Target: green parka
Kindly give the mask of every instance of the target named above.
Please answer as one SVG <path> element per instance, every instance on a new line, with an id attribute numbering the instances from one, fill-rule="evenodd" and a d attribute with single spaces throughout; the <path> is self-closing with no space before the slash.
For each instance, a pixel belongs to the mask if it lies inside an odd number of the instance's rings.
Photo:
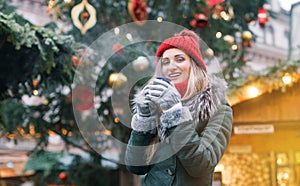
<path id="1" fill-rule="evenodd" d="M 182 109 L 165 113 L 160 116 L 160 122 L 166 122 L 170 126 L 168 130 L 169 136 L 167 140 L 156 143 L 155 147 L 155 152 L 150 162 L 147 160 L 151 141 L 156 135 L 152 132 L 146 132 L 139 129 L 152 121 L 147 118 L 139 118 L 133 117 L 131 125 L 135 125 L 134 130 L 132 130 L 126 151 L 125 160 L 128 170 L 135 174 L 142 175 L 146 175 L 143 181 L 143 185 L 150 186 L 211 186 L 215 167 L 223 155 L 228 145 L 232 129 L 232 110 L 225 98 L 225 85 L 224 81 L 218 78 L 210 78 L 210 83 L 207 89 L 187 101 L 182 101 Z"/>

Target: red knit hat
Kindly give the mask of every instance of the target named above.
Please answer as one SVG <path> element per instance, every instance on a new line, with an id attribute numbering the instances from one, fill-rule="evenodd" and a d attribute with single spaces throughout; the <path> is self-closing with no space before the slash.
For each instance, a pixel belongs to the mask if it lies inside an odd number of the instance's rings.
<path id="1" fill-rule="evenodd" d="M 199 47 L 199 39 L 198 35 L 194 32 L 190 30 L 184 30 L 179 33 L 180 34 L 175 34 L 175 35 L 163 41 L 161 45 L 159 47 L 156 53 L 157 61 L 158 63 L 158 58 L 160 58 L 167 49 L 173 48 L 177 48 L 183 51 L 189 55 L 196 61 L 197 61 L 205 72 L 207 72 L 206 66 L 203 60 Z"/>

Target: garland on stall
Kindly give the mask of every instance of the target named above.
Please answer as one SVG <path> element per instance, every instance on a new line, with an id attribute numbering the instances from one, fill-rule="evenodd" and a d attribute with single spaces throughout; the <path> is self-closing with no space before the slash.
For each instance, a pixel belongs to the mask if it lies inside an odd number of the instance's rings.
<path id="1" fill-rule="evenodd" d="M 244 77 L 237 78 L 235 81 L 229 82 L 229 86 L 227 94 L 229 102 L 233 105 L 243 101 L 249 99 L 256 97 L 265 93 L 270 93 L 275 90 L 280 90 L 283 92 L 287 91 L 287 88 L 292 87 L 295 83 L 299 82 L 300 76 L 300 59 L 295 59 L 293 60 L 289 60 L 279 61 L 277 65 L 265 68 L 263 71 L 255 71 L 251 73 Z"/>

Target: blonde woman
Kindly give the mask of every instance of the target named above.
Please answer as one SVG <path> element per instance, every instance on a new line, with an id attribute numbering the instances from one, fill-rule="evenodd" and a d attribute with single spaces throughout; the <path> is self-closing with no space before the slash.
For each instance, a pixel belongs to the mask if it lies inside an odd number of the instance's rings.
<path id="1" fill-rule="evenodd" d="M 188 30 L 185 30 L 165 40 L 159 47 L 156 54 L 157 58 L 155 75 L 135 97 L 133 101 L 135 110 L 131 122 L 132 131 L 126 151 L 125 160 L 128 170 L 134 174 L 145 175 L 143 181 L 143 185 L 160 186 L 166 185 L 187 186 L 208 186 L 212 185 L 214 170 L 225 151 L 228 145 L 231 134 L 232 126 L 232 110 L 225 98 L 226 83 L 220 78 L 209 76 L 199 48 L 199 38 L 195 32 Z"/>

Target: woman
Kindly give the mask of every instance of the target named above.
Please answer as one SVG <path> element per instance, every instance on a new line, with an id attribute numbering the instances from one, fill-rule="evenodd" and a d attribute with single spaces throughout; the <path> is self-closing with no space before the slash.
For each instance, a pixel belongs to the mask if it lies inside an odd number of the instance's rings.
<path id="1" fill-rule="evenodd" d="M 185 30 L 165 40 L 159 47 L 156 54 L 157 58 L 156 65 L 157 67 L 155 75 L 143 89 L 134 98 L 135 110 L 131 123 L 132 131 L 126 151 L 125 161 L 128 170 L 135 174 L 142 175 L 147 174 L 143 180 L 143 185 L 157 185 L 208 186 L 212 184 L 214 169 L 224 153 L 228 145 L 231 133 L 232 125 L 232 110 L 225 98 L 225 92 L 226 84 L 223 80 L 216 77 L 208 76 L 206 67 L 199 49 L 199 37 L 193 31 Z"/>

